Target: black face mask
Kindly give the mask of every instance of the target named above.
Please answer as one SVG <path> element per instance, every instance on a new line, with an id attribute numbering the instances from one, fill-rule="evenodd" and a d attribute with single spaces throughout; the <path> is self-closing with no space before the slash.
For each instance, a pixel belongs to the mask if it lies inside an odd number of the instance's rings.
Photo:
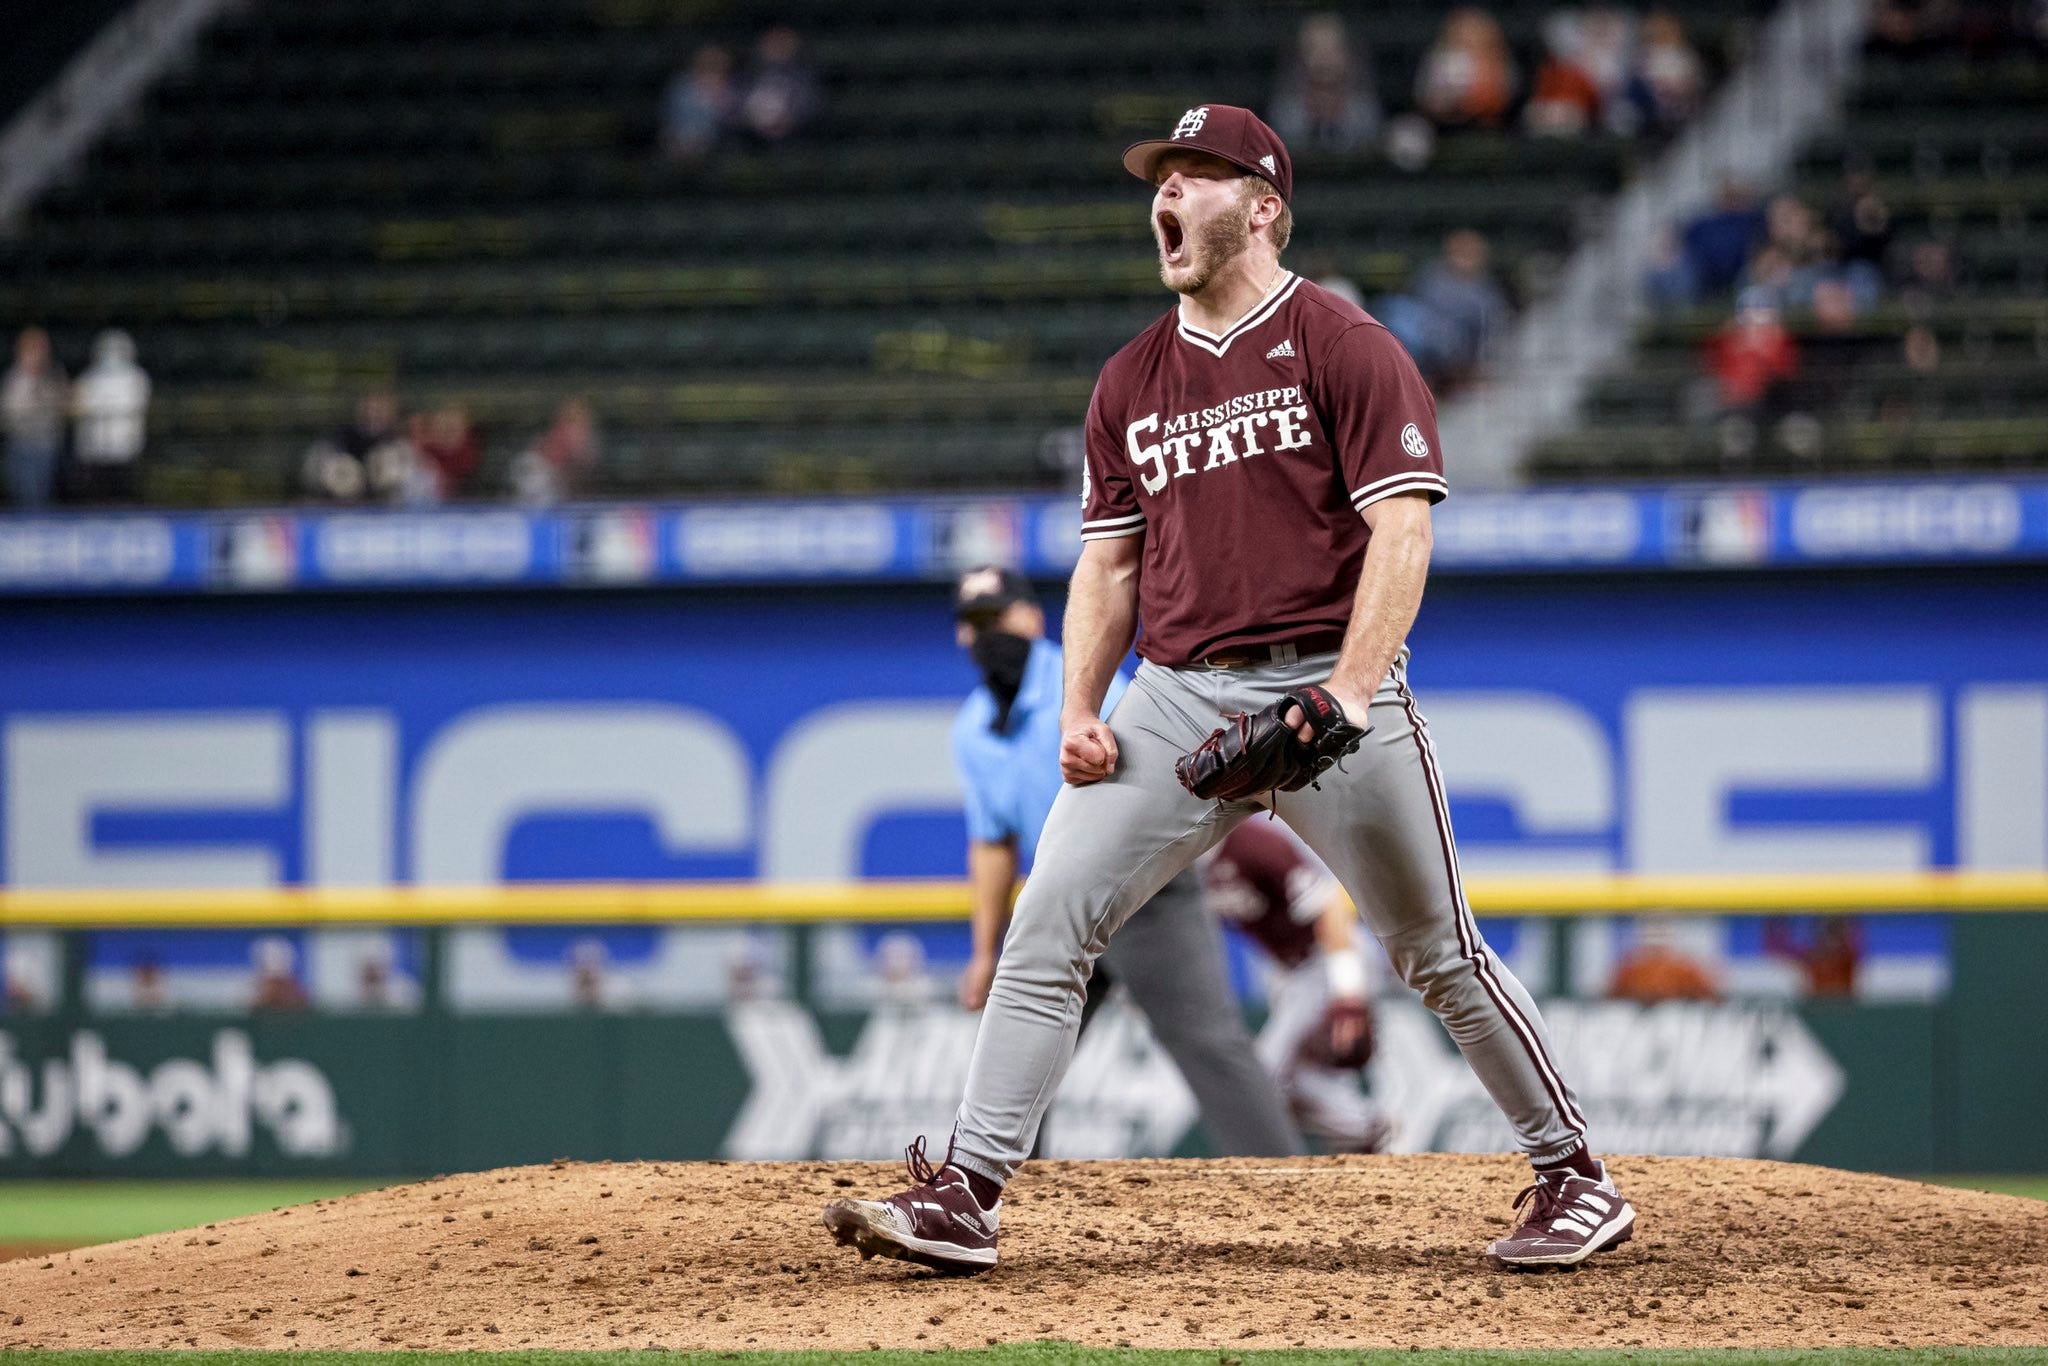
<path id="1" fill-rule="evenodd" d="M 1027 637 L 996 630 L 984 630 L 977 634 L 971 648 L 972 657 L 997 704 L 992 730 L 1000 732 L 1007 727 L 1011 710 L 1022 683 L 1032 643 Z"/>

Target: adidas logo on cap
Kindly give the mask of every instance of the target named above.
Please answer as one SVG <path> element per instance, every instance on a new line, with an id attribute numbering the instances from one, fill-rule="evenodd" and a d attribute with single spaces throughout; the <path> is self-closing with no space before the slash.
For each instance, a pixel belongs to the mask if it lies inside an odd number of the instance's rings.
<path id="1" fill-rule="evenodd" d="M 1266 359 L 1293 358 L 1296 354 L 1290 339 L 1284 340 L 1266 353 Z"/>
<path id="2" fill-rule="evenodd" d="M 1270 153 L 1259 157 L 1259 164 L 1270 174 L 1275 174 L 1277 168 L 1275 159 Z"/>

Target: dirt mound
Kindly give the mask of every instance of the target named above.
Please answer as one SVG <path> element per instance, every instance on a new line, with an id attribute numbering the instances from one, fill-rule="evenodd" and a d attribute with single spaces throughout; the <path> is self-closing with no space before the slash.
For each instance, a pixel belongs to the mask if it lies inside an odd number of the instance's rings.
<path id="1" fill-rule="evenodd" d="M 1808 1167 L 1722 1160 L 1618 1159 L 1615 1172 L 1642 1215 L 1636 1240 L 1573 1275 L 1503 1275 L 1482 1266 L 1479 1246 L 1506 1226 L 1525 1167 L 1504 1157 L 1373 1157 L 1284 1161 L 1037 1163 L 1025 1169 L 1004 1206 L 1004 1264 L 979 1279 L 947 1279 L 833 1246 L 818 1220 L 823 1204 L 850 1191 L 885 1194 L 901 1175 L 879 1164 L 562 1164 L 459 1176 L 286 1209 L 192 1230 L 0 1265 L 0 1348 L 605 1348 L 828 1348 L 968 1346 L 1045 1338 L 1146 1346 L 1711 1346 L 2048 1344 L 2048 1204 Z"/>

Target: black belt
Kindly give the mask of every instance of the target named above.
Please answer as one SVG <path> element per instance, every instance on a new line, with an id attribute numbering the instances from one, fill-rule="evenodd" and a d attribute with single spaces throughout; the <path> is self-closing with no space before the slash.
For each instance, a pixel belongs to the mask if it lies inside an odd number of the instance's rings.
<path id="1" fill-rule="evenodd" d="M 1226 669 L 1293 664 L 1302 657 L 1336 652 L 1341 649 L 1345 634 L 1343 630 L 1331 630 L 1300 637 L 1290 641 L 1218 651 L 1193 662 L 1196 667 Z"/>

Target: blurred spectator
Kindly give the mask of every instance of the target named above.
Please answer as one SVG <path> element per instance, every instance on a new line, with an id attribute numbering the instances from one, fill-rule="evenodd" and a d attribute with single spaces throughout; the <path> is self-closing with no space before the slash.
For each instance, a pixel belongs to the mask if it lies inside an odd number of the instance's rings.
<path id="1" fill-rule="evenodd" d="M 62 445 L 66 394 L 65 376 L 53 357 L 48 335 L 40 328 L 27 328 L 17 338 L 14 362 L 0 388 L 0 406 L 3 410 L 7 440 L 7 475 L 10 500 L 16 509 L 33 510 L 45 506 L 51 498 L 58 455 Z"/>
<path id="2" fill-rule="evenodd" d="M 1654 921 L 1637 921 L 1636 943 L 1618 964 L 1608 990 L 1609 998 L 1648 1005 L 1666 1001 L 1717 1001 L 1720 989 L 1707 969 L 1685 952 L 1680 935 L 1670 926 Z"/>
<path id="3" fill-rule="evenodd" d="M 1912 322 L 1901 339 L 1898 356 L 1916 376 L 1931 376 L 1941 368 L 1942 349 L 1936 332 L 1927 322 L 1934 309 L 1954 292 L 1955 278 L 1952 253 L 1947 243 L 1931 240 L 1918 242 L 1907 255 L 1907 274 L 1900 291 L 1902 308 Z"/>
<path id="4" fill-rule="evenodd" d="M 1388 124 L 1384 148 L 1388 159 L 1397 169 L 1413 174 L 1426 170 L 1433 158 L 1437 139 L 1436 130 L 1429 120 L 1413 112 L 1396 115 Z"/>
<path id="5" fill-rule="evenodd" d="M 411 445 L 418 457 L 414 477 L 403 500 L 410 503 L 440 502 L 457 496 L 481 462 L 481 446 L 466 408 L 459 404 L 446 404 L 432 413 L 415 416 L 411 424 Z"/>
<path id="6" fill-rule="evenodd" d="M 155 1012 L 167 1009 L 169 1005 L 168 981 L 161 962 L 152 956 L 146 956 L 136 962 L 130 982 L 133 1008 L 140 1012 Z"/>
<path id="7" fill-rule="evenodd" d="M 1683 247 L 1676 229 L 1667 226 L 1662 232 L 1655 247 L 1644 280 L 1646 297 L 1653 308 L 1661 311 L 1688 307 L 1697 302 L 1700 293 L 1692 260 Z"/>
<path id="8" fill-rule="evenodd" d="M 45 956 L 35 953 L 29 946 L 35 937 L 32 933 L 0 934 L 0 1013 L 9 1014 L 45 1013 L 55 1006 L 58 986 L 54 973 L 61 970 L 58 951 Z"/>
<path id="9" fill-rule="evenodd" d="M 1780 194 L 1770 200 L 1766 209 L 1766 246 L 1777 250 L 1787 262 L 1795 267 L 1806 263 L 1813 255 L 1816 220 L 1814 213 L 1804 202 L 1792 195 Z"/>
<path id="10" fill-rule="evenodd" d="M 1826 917 L 1817 921 L 1808 935 L 1797 934 L 1792 925 L 1782 920 L 1769 920 L 1764 927 L 1764 946 L 1769 953 L 1792 960 L 1805 974 L 1808 994 L 1815 996 L 1852 996 L 1863 950 L 1860 927 L 1848 917 Z"/>
<path id="11" fill-rule="evenodd" d="M 1546 56 L 1538 68 L 1523 115 L 1525 127 L 1534 134 L 1558 136 L 1578 136 L 1594 126 L 1601 116 L 1602 92 L 1581 60 L 1583 30 L 1580 15 L 1574 10 L 1559 10 L 1546 17 L 1543 26 Z"/>
<path id="12" fill-rule="evenodd" d="M 1449 389 L 1475 377 L 1504 334 L 1511 312 L 1507 297 L 1490 273 L 1490 248 L 1481 233 L 1462 228 L 1447 235 L 1441 258 L 1426 269 L 1407 296 L 1384 302 L 1383 321 L 1405 345 L 1431 383 Z"/>
<path id="13" fill-rule="evenodd" d="M 1936 373 L 1941 363 L 1941 350 L 1939 341 L 1933 330 L 1923 324 L 1915 324 L 1906 332 L 1901 345 L 1901 358 L 1916 374 L 1925 375 Z"/>
<path id="14" fill-rule="evenodd" d="M 1850 264 L 1864 263 L 1881 276 L 1886 270 L 1894 231 L 1890 209 L 1867 174 L 1857 173 L 1846 178 L 1842 195 L 1829 214 L 1829 226 L 1839 243 L 1843 261 Z"/>
<path id="15" fill-rule="evenodd" d="M 1341 272 L 1334 270 L 1316 275 L 1315 281 L 1319 286 L 1362 309 L 1366 306 L 1365 296 L 1356 283 Z"/>
<path id="16" fill-rule="evenodd" d="M 296 974 L 297 952 L 292 943 L 281 936 L 267 935 L 257 939 L 250 949 L 254 978 L 251 1007 L 260 1011 L 295 1011 L 305 1009 L 309 1003 L 307 992 Z"/>
<path id="17" fill-rule="evenodd" d="M 576 939 L 570 949 L 571 994 L 575 1006 L 587 1009 L 601 1009 L 605 1003 L 607 991 L 606 979 L 609 956 L 605 943 L 597 937 Z"/>
<path id="18" fill-rule="evenodd" d="M 1765 245 L 1752 258 L 1740 283 L 1741 292 L 1768 291 L 1780 310 L 1812 309 L 1816 290 L 1825 283 L 1844 286 L 1858 313 L 1875 306 L 1882 294 L 1883 279 L 1879 269 L 1866 260 L 1846 261 L 1838 235 L 1823 225 L 1810 207 L 1791 195 L 1780 195 L 1771 200 L 1766 214 L 1767 234 Z"/>
<path id="19" fill-rule="evenodd" d="M 1852 288 L 1840 279 L 1828 279 L 1817 283 L 1812 296 L 1812 328 L 1802 342 L 1802 368 L 1817 373 L 1826 400 L 1830 402 L 1839 394 L 1828 388 L 1863 359 L 1866 343 L 1855 326 L 1862 310 Z"/>
<path id="20" fill-rule="evenodd" d="M 1556 10 L 1543 25 L 1548 55 L 1538 71 L 1524 115 L 1526 125 L 1532 132 L 1573 137 L 1603 127 L 1620 133 L 1632 132 L 1639 118 L 1627 95 L 1634 59 L 1635 35 L 1633 19 L 1623 11 L 1604 7 L 1584 11 Z"/>
<path id="21" fill-rule="evenodd" d="M 1752 191 L 1733 179 L 1723 179 L 1714 208 L 1692 219 L 1683 229 L 1681 239 L 1696 291 L 1695 300 L 1721 293 L 1733 287 L 1748 261 L 1752 248 L 1765 236 L 1765 217 Z"/>
<path id="22" fill-rule="evenodd" d="M 1422 113 L 1439 127 L 1497 127 L 1504 121 L 1516 91 L 1516 73 L 1510 51 L 1499 24 L 1483 9 L 1467 7 L 1452 11 L 1434 45 L 1424 55 L 1416 83 L 1416 102 Z"/>
<path id="23" fill-rule="evenodd" d="M 1746 291 L 1733 318 L 1703 344 L 1703 364 L 1714 380 L 1721 412 L 1752 412 L 1760 407 L 1776 386 L 1798 374 L 1799 363 L 1798 345 L 1781 321 L 1777 307 L 1767 293 Z"/>
<path id="24" fill-rule="evenodd" d="M 1688 40 L 1679 16 L 1670 10 L 1653 10 L 1642 20 L 1640 40 L 1627 92 L 1643 127 L 1654 132 L 1670 132 L 1685 122 L 1698 110 L 1705 74 L 1699 57 Z"/>
<path id="25" fill-rule="evenodd" d="M 739 108 L 739 123 L 753 137 L 767 143 L 780 143 L 802 129 L 815 114 L 818 101 L 816 75 L 801 54 L 801 38 L 795 29 L 785 25 L 769 28 L 757 40 Z"/>
<path id="26" fill-rule="evenodd" d="M 1322 251 L 1306 250 L 1300 254 L 1294 269 L 1296 274 L 1336 293 L 1341 297 L 1361 308 L 1368 307 L 1364 294 L 1355 281 L 1345 274 L 1334 254 Z"/>
<path id="27" fill-rule="evenodd" d="M 775 993 L 765 989 L 769 984 L 755 955 L 743 948 L 728 959 L 726 974 L 726 998 L 730 1003 L 770 998 Z"/>
<path id="28" fill-rule="evenodd" d="M 1273 100 L 1272 126 L 1291 147 L 1341 152 L 1356 151 L 1378 139 L 1384 117 L 1368 59 L 1351 39 L 1340 14 L 1329 12 L 1308 16 L 1301 25 L 1294 62 L 1283 76 Z"/>
<path id="29" fill-rule="evenodd" d="M 152 391 L 148 375 L 135 361 L 135 345 L 127 333 L 108 329 L 95 339 L 93 360 L 81 374 L 72 395 L 75 424 L 73 453 L 81 502 L 130 502 L 137 494 L 137 464 L 145 445 L 147 412 Z"/>
<path id="30" fill-rule="evenodd" d="M 353 1004 L 356 1009 L 368 1011 L 413 1011 L 420 1008 L 420 984 L 415 978 L 400 971 L 394 941 L 390 934 L 372 933 L 361 940 L 355 963 L 355 995 Z"/>
<path id="31" fill-rule="evenodd" d="M 1610 6 L 1597 6 L 1582 12 L 1577 60 L 1599 93 L 1601 123 L 1613 132 L 1632 133 L 1638 120 L 1627 96 L 1637 57 L 1638 29 L 1636 17 L 1627 10 Z"/>
<path id="32" fill-rule="evenodd" d="M 1910 316 L 1923 317 L 1936 305 L 1953 294 L 1956 283 L 1952 251 L 1946 242 L 1927 240 L 1915 244 L 1906 255 L 1905 275 L 1900 287 L 1901 302 Z"/>
<path id="33" fill-rule="evenodd" d="M 926 956 L 922 943 L 915 935 L 902 931 L 890 931 L 882 936 L 876 946 L 872 961 L 878 977 L 878 996 L 882 1003 L 904 1006 L 922 1005 L 936 998 L 941 983 L 926 971 Z"/>
<path id="34" fill-rule="evenodd" d="M 1853 377 L 1871 349 L 1872 343 L 1855 326 L 1861 309 L 1852 288 L 1840 278 L 1822 278 L 1811 292 L 1812 326 L 1799 342 L 1798 377 L 1786 379 L 1779 395 L 1784 413 L 1776 428 L 1777 443 L 1796 458 L 1813 459 L 1821 455 L 1825 431 L 1822 418 L 1837 410 L 1848 394 Z"/>
<path id="35" fill-rule="evenodd" d="M 600 439 L 592 410 L 587 400 L 574 396 L 561 404 L 550 427 L 514 460 L 511 477 L 514 493 L 523 502 L 546 505 L 577 497 L 600 459 Z"/>
<path id="36" fill-rule="evenodd" d="M 357 961 L 356 1004 L 359 1008 L 376 1010 L 389 1008 L 394 1004 L 392 989 L 393 965 L 388 949 L 383 952 L 365 952 Z"/>
<path id="37" fill-rule="evenodd" d="M 1753 301 L 1767 300 L 1772 308 L 1782 311 L 1803 304 L 1797 286 L 1799 268 L 1792 255 L 1774 245 L 1765 244 L 1751 257 L 1738 282 L 1738 294 Z"/>
<path id="38" fill-rule="evenodd" d="M 740 94 L 732 54 L 724 47 L 706 44 L 694 53 L 687 69 L 673 76 L 665 93 L 662 126 L 662 150 L 671 160 L 687 162 L 699 161 L 711 151 L 729 129 L 737 112 Z"/>
<path id="39" fill-rule="evenodd" d="M 1838 285 L 1845 291 L 1857 315 L 1867 312 L 1881 303 L 1885 290 L 1885 277 L 1880 267 L 1867 260 L 1846 260 L 1841 241 L 1830 228 L 1818 228 L 1815 235 L 1816 255 L 1808 269 L 1811 282 L 1806 291 L 1806 306 L 1814 307 L 1814 296 L 1824 286 Z"/>
<path id="40" fill-rule="evenodd" d="M 401 421 L 397 399 L 389 390 L 379 390 L 364 395 L 358 402 L 353 420 L 330 437 L 315 444 L 307 453 L 301 476 L 307 491 L 317 497 L 337 502 L 355 502 L 367 497 L 397 500 L 411 480 L 411 471 L 416 458 Z"/>

